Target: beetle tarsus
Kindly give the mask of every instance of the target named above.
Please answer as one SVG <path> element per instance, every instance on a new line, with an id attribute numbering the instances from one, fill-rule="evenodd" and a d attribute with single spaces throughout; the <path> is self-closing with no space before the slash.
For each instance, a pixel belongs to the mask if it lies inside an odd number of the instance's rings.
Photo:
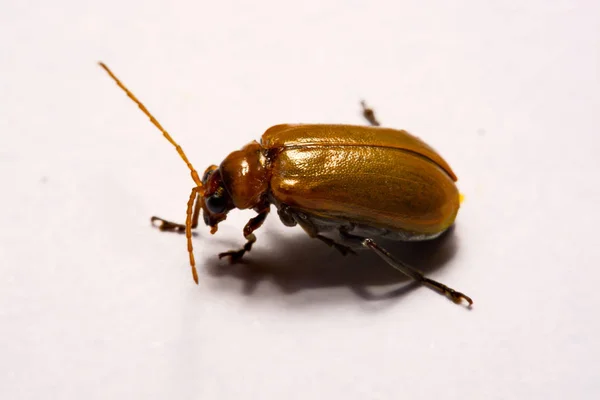
<path id="1" fill-rule="evenodd" d="M 169 221 L 152 215 L 151 220 L 151 224 L 155 227 L 162 231 L 167 231 L 181 233 L 185 233 L 186 228 L 184 224 L 180 224 Z"/>
<path id="2" fill-rule="evenodd" d="M 161 231 L 170 232 L 185 233 L 186 225 L 169 221 L 162 218 L 155 216 L 151 216 L 151 224 L 157 228 Z M 201 207 L 202 202 L 199 193 L 196 197 L 194 205 L 193 213 L 191 221 L 191 229 L 197 228 Z"/>
<path id="3" fill-rule="evenodd" d="M 454 298 L 456 298 L 456 303 L 461 303 L 463 299 L 464 300 L 468 303 L 468 307 L 471 308 L 471 307 L 473 304 L 473 303 L 472 299 L 468 296 L 460 292 L 454 292 Z"/>
<path id="4" fill-rule="evenodd" d="M 368 121 L 370 125 L 375 126 L 380 126 L 380 122 L 376 119 L 374 110 L 366 105 L 366 103 L 363 99 L 361 102 L 361 106 L 363 110 L 362 114 L 364 118 Z"/>
<path id="5" fill-rule="evenodd" d="M 461 304 L 463 300 L 467 302 L 469 307 L 473 306 L 473 302 L 470 297 L 447 286 L 436 281 L 424 277 L 422 282 L 426 285 L 442 293 L 456 304 Z"/>
<path id="6" fill-rule="evenodd" d="M 230 257 L 230 263 L 235 263 L 239 261 L 243 257 L 245 253 L 250 251 L 255 241 L 256 243 L 256 238 L 254 234 L 249 234 L 251 235 L 246 236 L 247 241 L 243 248 L 238 250 L 234 250 L 221 253 L 220 252 L 218 256 L 220 260 L 221 258 Z"/>

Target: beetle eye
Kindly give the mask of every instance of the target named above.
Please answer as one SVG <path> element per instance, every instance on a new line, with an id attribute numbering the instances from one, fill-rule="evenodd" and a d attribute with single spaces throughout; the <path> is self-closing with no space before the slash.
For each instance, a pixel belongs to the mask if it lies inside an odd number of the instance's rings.
<path id="1" fill-rule="evenodd" d="M 227 199 L 223 196 L 218 194 L 214 194 L 206 199 L 206 206 L 209 211 L 214 214 L 219 214 L 224 212 L 226 208 L 227 203 Z"/>

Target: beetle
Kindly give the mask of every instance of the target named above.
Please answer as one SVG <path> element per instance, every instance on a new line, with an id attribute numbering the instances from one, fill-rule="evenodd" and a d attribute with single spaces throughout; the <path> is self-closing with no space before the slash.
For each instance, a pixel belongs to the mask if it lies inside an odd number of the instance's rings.
<path id="1" fill-rule="evenodd" d="M 151 222 L 161 230 L 185 232 L 190 264 L 194 281 L 198 283 L 192 241 L 192 230 L 197 227 L 201 210 L 205 222 L 213 235 L 232 209 L 253 209 L 257 214 L 242 228 L 246 243 L 241 249 L 220 253 L 219 258 L 229 257 L 233 263 L 250 251 L 256 239 L 254 232 L 263 224 L 273 204 L 283 224 L 289 227 L 299 225 L 311 237 L 320 240 L 344 254 L 355 253 L 351 245 L 370 249 L 391 266 L 416 281 L 444 294 L 456 303 L 465 300 L 470 307 L 473 303 L 470 297 L 443 284 L 426 277 L 419 271 L 397 259 L 374 241 L 374 236 L 404 241 L 419 241 L 437 238 L 454 223 L 460 204 L 460 195 L 456 186 L 457 177 L 448 164 L 432 147 L 406 131 L 381 127 L 373 111 L 362 102 L 363 114 L 371 126 L 311 124 L 281 124 L 267 129 L 259 142 L 254 141 L 228 155 L 219 165 L 210 165 L 201 178 L 181 148 L 147 109 L 104 63 L 98 63 L 172 144 L 189 169 L 194 183 L 187 204 L 185 225 L 152 216 Z M 339 233 L 340 242 L 322 234 L 329 232 Z"/>

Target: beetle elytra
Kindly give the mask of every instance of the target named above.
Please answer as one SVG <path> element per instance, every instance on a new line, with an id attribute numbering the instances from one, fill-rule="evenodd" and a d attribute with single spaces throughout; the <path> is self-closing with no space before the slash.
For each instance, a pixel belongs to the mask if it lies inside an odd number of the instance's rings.
<path id="1" fill-rule="evenodd" d="M 302 124 L 273 126 L 263 134 L 260 142 L 254 141 L 227 156 L 219 166 L 210 165 L 201 178 L 181 148 L 139 100 L 124 85 L 104 63 L 99 64 L 172 144 L 189 169 L 194 183 L 187 204 L 185 225 L 154 217 L 150 221 L 164 231 L 184 231 L 194 282 L 198 282 L 192 243 L 192 229 L 197 228 L 200 212 L 214 235 L 219 225 L 233 208 L 253 210 L 258 214 L 249 220 L 242 231 L 247 243 L 240 249 L 219 254 L 220 258 L 229 257 L 232 262 L 240 260 L 257 239 L 253 232 L 261 226 L 274 205 L 283 224 L 290 226 L 299 225 L 311 237 L 316 238 L 344 253 L 355 253 L 351 245 L 371 249 L 387 263 L 410 278 L 444 294 L 457 303 L 465 299 L 472 306 L 471 298 L 441 283 L 428 278 L 412 267 L 400 261 L 376 243 L 372 237 L 383 237 L 405 241 L 429 240 L 438 237 L 454 223 L 460 205 L 460 195 L 455 184 L 457 178 L 447 162 L 426 143 L 405 131 L 380 127 L 373 111 L 362 102 L 363 114 L 371 126 Z M 322 234 L 328 232 L 340 234 L 339 242 Z"/>

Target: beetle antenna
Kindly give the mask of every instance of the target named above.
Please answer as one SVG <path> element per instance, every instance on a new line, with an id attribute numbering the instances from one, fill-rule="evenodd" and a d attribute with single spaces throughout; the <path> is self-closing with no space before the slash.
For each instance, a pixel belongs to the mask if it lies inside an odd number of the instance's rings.
<path id="1" fill-rule="evenodd" d="M 132 101 L 136 103 L 143 113 L 149 118 L 152 123 L 175 148 L 178 153 L 191 171 L 191 175 L 198 188 L 202 188 L 202 184 L 197 172 L 187 157 L 180 145 L 176 143 L 170 135 L 162 126 L 158 121 L 148 110 L 143 104 L 114 74 L 103 62 L 99 62 L 99 64 L 115 82 L 127 95 Z"/>
<path id="2" fill-rule="evenodd" d="M 155 127 L 162 132 L 163 136 L 173 145 L 180 156 L 186 164 L 191 172 L 191 176 L 197 186 L 192 189 L 187 205 L 185 230 L 190 264 L 194 281 L 198 285 L 198 278 L 193 251 L 192 236 L 192 209 L 198 193 L 202 190 L 203 186 L 197 172 L 187 157 L 180 145 L 176 143 L 170 135 L 134 94 L 124 85 L 104 63 L 100 62 L 98 63 L 127 95 L 132 101 L 136 103 L 141 110 L 150 120 Z"/>
<path id="3" fill-rule="evenodd" d="M 193 252 L 192 235 L 192 211 L 195 199 L 196 201 L 197 194 L 200 189 L 199 187 L 193 187 L 187 205 L 186 216 L 185 231 L 187 243 L 187 247 L 189 256 L 189 261 L 192 271 L 193 278 L 196 284 L 198 284 L 198 276 L 197 271 L 195 265 L 195 260 Z"/>

